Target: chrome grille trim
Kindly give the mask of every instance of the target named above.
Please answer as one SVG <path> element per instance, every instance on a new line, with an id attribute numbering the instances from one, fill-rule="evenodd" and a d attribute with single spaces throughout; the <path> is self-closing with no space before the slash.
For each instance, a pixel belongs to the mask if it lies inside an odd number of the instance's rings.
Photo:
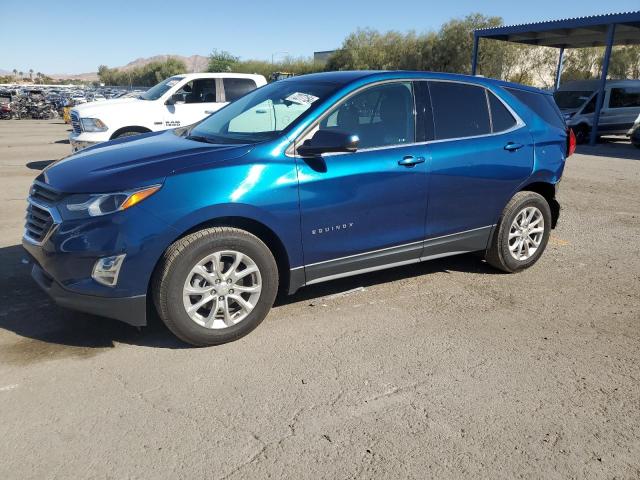
<path id="1" fill-rule="evenodd" d="M 82 130 L 79 116 L 77 112 L 73 110 L 72 110 L 70 114 L 74 134 L 78 134 L 82 133 Z"/>
<path id="2" fill-rule="evenodd" d="M 65 196 L 66 195 L 53 189 L 47 185 L 37 180 L 35 180 L 32 185 L 30 191 L 30 198 L 38 202 L 42 202 L 46 204 L 54 204 L 61 200 Z"/>
<path id="3" fill-rule="evenodd" d="M 32 244 L 39 246 L 46 242 L 56 230 L 61 221 L 59 214 L 56 209 L 39 203 L 29 196 L 24 234 L 23 236 L 25 240 Z"/>

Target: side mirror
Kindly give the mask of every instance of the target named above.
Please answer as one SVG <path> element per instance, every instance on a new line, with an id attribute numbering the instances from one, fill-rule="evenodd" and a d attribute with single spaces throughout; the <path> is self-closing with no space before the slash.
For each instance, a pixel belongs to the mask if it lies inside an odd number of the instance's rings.
<path id="1" fill-rule="evenodd" d="M 311 138 L 307 140 L 300 146 L 297 149 L 298 154 L 302 156 L 317 156 L 324 153 L 343 152 L 347 152 L 352 153 L 357 151 L 359 140 L 358 136 L 341 131 L 331 130 L 318 130 Z"/>
<path id="2" fill-rule="evenodd" d="M 167 105 L 174 105 L 179 102 L 183 101 L 183 96 L 180 94 L 174 94 L 168 98 L 165 103 Z"/>

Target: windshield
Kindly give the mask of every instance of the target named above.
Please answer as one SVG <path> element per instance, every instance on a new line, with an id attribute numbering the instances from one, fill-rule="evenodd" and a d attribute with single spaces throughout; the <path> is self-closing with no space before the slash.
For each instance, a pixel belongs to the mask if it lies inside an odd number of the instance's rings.
<path id="1" fill-rule="evenodd" d="M 556 91 L 554 94 L 554 98 L 557 104 L 560 109 L 578 109 L 590 98 L 594 91 L 566 91 Z"/>
<path id="2" fill-rule="evenodd" d="M 171 88 L 184 78 L 183 76 L 174 76 L 166 79 L 152 87 L 137 98 L 143 100 L 156 100 L 159 98 Z"/>
<path id="3" fill-rule="evenodd" d="M 305 113 L 335 92 L 341 85 L 335 83 L 305 80 L 301 78 L 299 80 L 275 82 L 251 92 L 218 111 L 195 126 L 189 133 L 188 138 L 213 143 L 255 143 L 276 138 Z"/>

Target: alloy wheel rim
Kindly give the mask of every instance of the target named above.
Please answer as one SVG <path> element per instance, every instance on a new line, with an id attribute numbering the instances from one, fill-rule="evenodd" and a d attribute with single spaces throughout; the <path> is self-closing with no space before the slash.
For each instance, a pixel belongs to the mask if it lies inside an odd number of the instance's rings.
<path id="1" fill-rule="evenodd" d="M 544 218 L 541 211 L 536 207 L 525 207 L 516 215 L 512 223 L 509 231 L 508 244 L 509 251 L 513 258 L 519 261 L 523 261 L 532 257 L 539 248 L 544 234 Z"/>
<path id="2" fill-rule="evenodd" d="M 257 264 L 248 255 L 232 250 L 222 250 L 208 255 L 195 264 L 188 274 L 183 287 L 183 302 L 186 313 L 196 324 L 209 329 L 224 329 L 236 325 L 245 319 L 255 307 L 260 297 L 262 286 L 262 278 Z"/>

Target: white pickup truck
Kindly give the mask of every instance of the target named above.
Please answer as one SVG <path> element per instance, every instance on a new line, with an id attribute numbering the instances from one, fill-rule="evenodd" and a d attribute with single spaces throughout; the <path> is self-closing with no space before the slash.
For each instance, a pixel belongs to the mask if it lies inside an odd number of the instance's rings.
<path id="1" fill-rule="evenodd" d="M 265 78 L 261 75 L 226 73 L 193 73 L 172 76 L 159 83 L 136 98 L 127 98 L 87 103 L 74 107 L 70 112 L 73 129 L 69 139 L 74 152 L 94 144 L 125 136 L 168 129 L 195 123 L 248 92 L 266 84 Z"/>

